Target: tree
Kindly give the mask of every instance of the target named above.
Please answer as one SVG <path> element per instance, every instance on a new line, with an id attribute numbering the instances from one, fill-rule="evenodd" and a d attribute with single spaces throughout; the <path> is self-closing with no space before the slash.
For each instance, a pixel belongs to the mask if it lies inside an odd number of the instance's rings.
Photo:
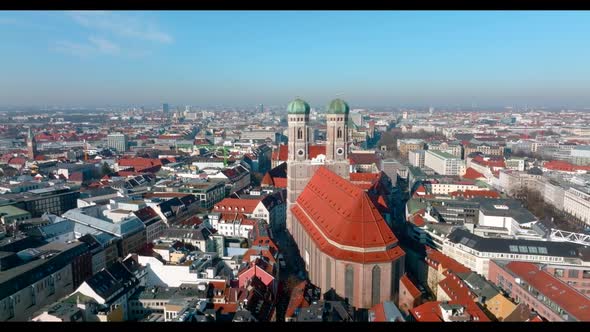
<path id="1" fill-rule="evenodd" d="M 101 169 L 101 176 L 111 175 L 110 174 L 114 172 L 113 171 L 110 167 L 107 162 L 103 162 Z"/>

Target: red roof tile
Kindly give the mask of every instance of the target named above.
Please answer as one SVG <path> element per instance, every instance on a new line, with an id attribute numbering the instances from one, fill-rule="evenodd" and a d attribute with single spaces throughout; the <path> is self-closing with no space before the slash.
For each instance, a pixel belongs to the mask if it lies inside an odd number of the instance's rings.
<path id="1" fill-rule="evenodd" d="M 573 172 L 581 170 L 584 171 L 590 171 L 590 166 L 582 166 L 574 165 L 570 163 L 563 161 L 558 160 L 554 160 L 552 161 L 544 162 L 543 167 L 547 169 L 561 171 Z"/>
<path id="2" fill-rule="evenodd" d="M 434 301 L 432 302 L 428 302 L 410 310 L 411 315 L 419 322 L 442 322 L 443 320 L 440 305 L 443 302 Z M 448 304 L 454 304 L 461 305 L 465 307 L 465 312 L 471 316 L 471 321 L 484 322 L 489 322 L 490 320 L 487 316 L 482 310 L 475 302 L 471 301 L 464 303 L 460 301 L 449 301 Z"/>
<path id="3" fill-rule="evenodd" d="M 463 176 L 463 178 L 472 179 L 476 179 L 485 178 L 485 176 L 481 173 L 470 167 L 468 168 L 467 168 L 466 172 Z"/>
<path id="4" fill-rule="evenodd" d="M 226 198 L 221 201 L 215 205 L 214 210 L 216 212 L 239 212 L 248 214 L 253 213 L 255 208 L 261 201 L 261 199 L 244 199 L 230 198 Z"/>
<path id="5" fill-rule="evenodd" d="M 406 273 L 400 279 L 400 280 L 408 291 L 412 297 L 416 298 L 420 296 L 421 296 L 421 292 L 408 277 Z"/>
<path id="6" fill-rule="evenodd" d="M 391 261 L 405 254 L 397 244 L 397 239 L 387 225 L 367 194 L 359 188 L 322 166 L 316 172 L 302 193 L 301 193 L 291 211 L 321 250 L 330 256 L 349 261 L 366 262 Z M 382 251 L 368 252 L 363 252 L 340 249 L 327 240 L 343 245 L 361 248 L 373 248 L 377 247 L 388 248 Z"/>
<path id="7" fill-rule="evenodd" d="M 288 145 L 280 145 L 278 149 L 278 152 L 277 150 L 273 151 L 272 156 L 272 160 L 287 161 L 288 157 Z M 320 154 L 326 154 L 325 149 L 326 149 L 325 145 L 310 145 L 309 148 L 309 158 L 315 158 Z"/>
<path id="8" fill-rule="evenodd" d="M 427 256 L 426 262 L 431 266 L 437 269 L 441 264 L 444 271 L 445 270 L 449 270 L 456 273 L 464 273 L 471 272 L 471 270 L 463 265 L 457 261 L 451 258 L 439 251 L 431 248 L 427 248 Z"/>
<path id="9" fill-rule="evenodd" d="M 579 321 L 590 321 L 590 299 L 580 293 L 570 286 L 545 271 L 541 270 L 539 266 L 535 264 L 527 262 L 520 262 L 514 261 L 507 264 L 504 268 L 520 278 L 553 302 L 562 308 Z"/>

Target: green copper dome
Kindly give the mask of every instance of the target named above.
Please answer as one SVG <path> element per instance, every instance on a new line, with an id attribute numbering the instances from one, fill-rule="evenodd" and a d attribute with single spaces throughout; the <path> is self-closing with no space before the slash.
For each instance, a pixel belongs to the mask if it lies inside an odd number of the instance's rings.
<path id="1" fill-rule="evenodd" d="M 349 107 L 347 103 L 340 99 L 335 99 L 330 102 L 328 109 L 327 114 L 348 114 L 349 112 Z"/>
<path id="2" fill-rule="evenodd" d="M 288 114 L 309 114 L 310 112 L 310 105 L 303 100 L 298 98 L 289 103 L 289 104 L 287 108 Z"/>

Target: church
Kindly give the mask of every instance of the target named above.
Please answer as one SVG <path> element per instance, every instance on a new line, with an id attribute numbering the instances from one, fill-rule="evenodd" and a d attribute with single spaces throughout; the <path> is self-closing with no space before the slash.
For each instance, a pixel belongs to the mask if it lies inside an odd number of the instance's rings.
<path id="1" fill-rule="evenodd" d="M 399 245 L 396 237 L 382 216 L 382 198 L 377 197 L 379 180 L 370 188 L 365 188 L 354 183 L 350 174 L 348 125 L 349 107 L 342 99 L 335 99 L 329 104 L 326 115 L 327 129 L 325 155 L 310 159 L 310 141 L 312 130 L 309 120 L 310 107 L 304 100 L 296 99 L 288 105 L 287 214 L 287 228 L 294 240 L 304 261 L 311 282 L 322 289 L 323 294 L 332 291 L 357 308 L 369 308 L 384 301 L 397 300 L 398 284 L 404 270 L 405 253 Z"/>

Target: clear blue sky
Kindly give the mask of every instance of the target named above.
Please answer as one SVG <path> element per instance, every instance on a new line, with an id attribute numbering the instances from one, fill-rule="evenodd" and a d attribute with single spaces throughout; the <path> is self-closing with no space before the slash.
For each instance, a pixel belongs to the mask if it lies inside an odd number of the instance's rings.
<path id="1" fill-rule="evenodd" d="M 539 11 L 453 12 L 292 11 L 234 12 L 230 11 L 72 12 L 0 12 L 0 105 L 155 105 L 166 101 L 173 105 L 282 105 L 298 95 L 315 105 L 322 105 L 339 94 L 353 106 L 382 105 L 508 105 L 512 104 L 547 105 L 590 105 L 590 12 Z"/>

